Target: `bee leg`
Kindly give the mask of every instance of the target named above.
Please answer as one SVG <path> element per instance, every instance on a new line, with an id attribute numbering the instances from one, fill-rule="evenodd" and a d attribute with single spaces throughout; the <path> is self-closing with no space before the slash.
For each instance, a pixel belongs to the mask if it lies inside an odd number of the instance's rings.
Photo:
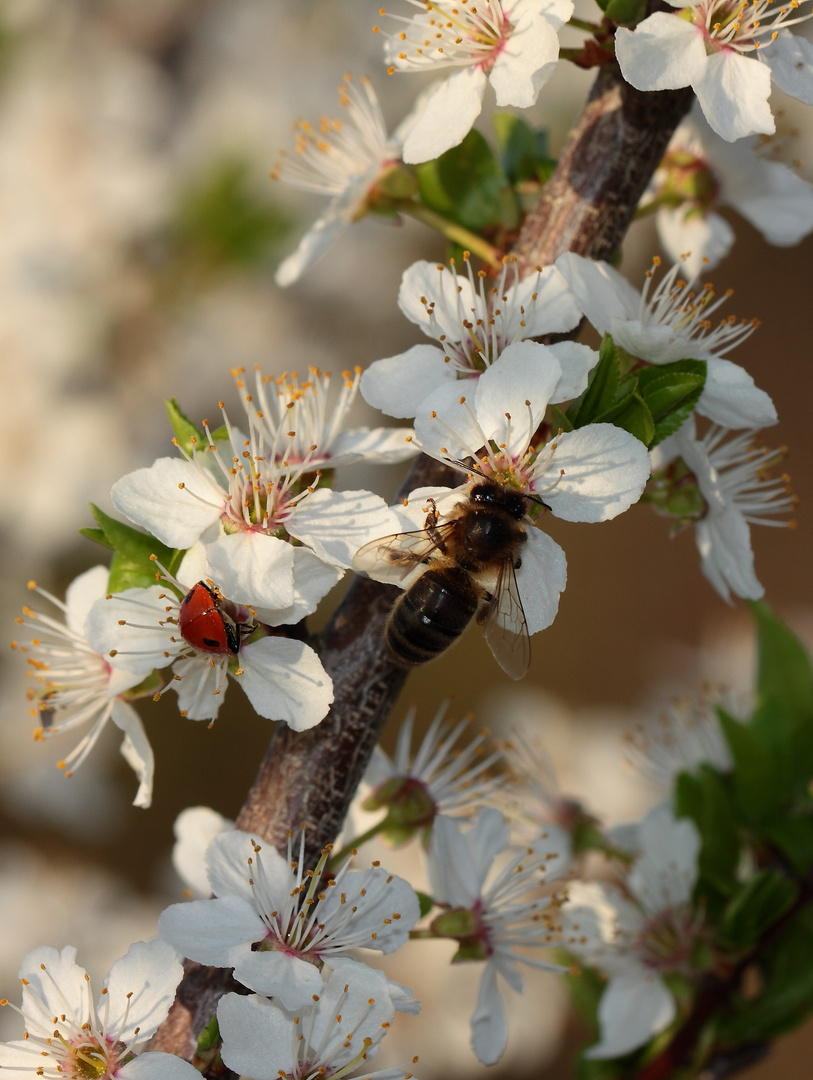
<path id="1" fill-rule="evenodd" d="M 446 545 L 437 528 L 438 522 L 440 516 L 437 511 L 435 500 L 428 497 L 427 502 L 430 508 L 425 519 L 425 529 L 440 551 L 445 554 L 447 550 Z"/>

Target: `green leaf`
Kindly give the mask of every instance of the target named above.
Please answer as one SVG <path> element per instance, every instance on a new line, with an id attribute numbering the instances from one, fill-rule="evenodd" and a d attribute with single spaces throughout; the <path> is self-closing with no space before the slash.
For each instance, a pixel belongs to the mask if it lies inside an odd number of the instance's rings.
<path id="1" fill-rule="evenodd" d="M 785 818 L 778 822 L 762 826 L 761 832 L 791 863 L 799 874 L 806 875 L 813 865 L 813 815 L 809 812 L 800 814 L 797 810 L 798 816 Z"/>
<path id="2" fill-rule="evenodd" d="M 699 876 L 697 892 L 700 896 L 708 893 L 708 887 L 729 897 L 737 888 L 736 872 L 739 860 L 740 841 L 736 815 L 723 777 L 709 765 L 702 765 L 696 774 L 682 773 L 676 779 L 674 799 L 677 816 L 690 818 L 696 825 L 701 838 L 701 849 L 698 860 Z"/>
<path id="3" fill-rule="evenodd" d="M 646 11 L 646 0 L 610 0 L 604 9 L 609 19 L 619 25 L 626 26 L 633 26 L 644 18 Z"/>
<path id="4" fill-rule="evenodd" d="M 733 779 L 734 792 L 740 815 L 747 822 L 755 827 L 769 818 L 774 811 L 785 799 L 785 793 L 779 788 L 778 762 L 749 724 L 737 720 L 718 707 L 717 712 L 726 741 L 734 762 Z"/>
<path id="5" fill-rule="evenodd" d="M 650 411 L 646 403 L 636 391 L 630 400 L 622 410 L 612 417 L 611 422 L 616 426 L 628 431 L 642 442 L 646 446 L 650 445 L 655 435 L 655 425 Z"/>
<path id="6" fill-rule="evenodd" d="M 766 951 L 760 964 L 760 971 L 763 991 L 754 1002 L 744 1002 L 737 1015 L 723 1025 L 721 1034 L 735 1042 L 753 1042 L 772 1038 L 796 1026 L 813 1009 L 813 909 L 807 905 L 788 923 Z"/>
<path id="7" fill-rule="evenodd" d="M 609 334 L 604 334 L 599 351 L 599 362 L 591 373 L 587 388 L 579 399 L 567 411 L 573 427 L 580 427 L 595 421 L 597 417 L 606 413 L 616 405 L 621 378 L 618 358 L 612 338 Z"/>
<path id="8" fill-rule="evenodd" d="M 175 437 L 181 449 L 191 456 L 198 450 L 207 445 L 204 434 L 182 411 L 176 399 L 172 398 L 164 402 L 166 409 Z"/>
<path id="9" fill-rule="evenodd" d="M 431 896 L 416 889 L 416 894 L 418 898 L 419 902 L 420 918 L 424 918 L 432 909 L 434 906 L 434 901 Z"/>
<path id="10" fill-rule="evenodd" d="M 81 535 L 111 550 L 112 546 L 101 529 L 89 527 L 85 527 L 78 529 Z"/>
<path id="11" fill-rule="evenodd" d="M 198 1038 L 197 1049 L 199 1053 L 203 1053 L 216 1047 L 220 1037 L 217 1016 L 213 1015 L 209 1022 L 202 1030 Z"/>
<path id="12" fill-rule="evenodd" d="M 720 942 L 726 946 L 744 950 L 748 950 L 755 946 L 764 933 L 791 907 L 798 895 L 798 885 L 777 872 L 766 869 L 756 873 L 740 887 L 725 910 L 718 926 L 717 936 Z"/>
<path id="13" fill-rule="evenodd" d="M 538 179 L 538 165 L 547 163 L 549 157 L 547 133 L 543 130 L 535 131 L 522 118 L 508 111 L 497 111 L 491 119 L 495 131 L 497 147 L 503 171 L 512 184 Z"/>
<path id="14" fill-rule="evenodd" d="M 420 198 L 422 202 L 448 219 L 472 230 L 478 230 L 499 220 L 501 191 L 508 181 L 484 136 L 473 129 L 460 144 L 434 160 L 417 166 Z"/>
<path id="15" fill-rule="evenodd" d="M 551 427 L 554 433 L 561 429 L 564 433 L 573 430 L 573 425 L 567 414 L 556 405 L 551 405 L 549 410 Z"/>
<path id="16" fill-rule="evenodd" d="M 652 366 L 638 371 L 638 389 L 652 416 L 655 426 L 655 433 L 650 446 L 655 445 L 679 429 L 694 409 L 702 393 L 706 378 L 706 365 L 705 361 L 683 360 L 668 365 Z"/>
<path id="17" fill-rule="evenodd" d="M 804 647 L 788 626 L 779 619 L 763 601 L 749 603 L 758 627 L 758 650 L 757 705 L 751 721 L 754 728 L 770 730 L 778 739 L 797 736 L 801 730 L 807 737 L 807 747 L 813 755 L 813 667 Z M 809 766 L 805 765 L 803 770 L 809 778 L 813 773 L 813 756 Z"/>
<path id="18" fill-rule="evenodd" d="M 757 621 L 758 631 L 758 670 L 755 711 L 747 724 L 739 725 L 729 719 L 724 720 L 724 731 L 736 763 L 735 778 L 737 796 L 744 818 L 754 825 L 780 824 L 787 819 L 789 808 L 801 798 L 806 798 L 808 784 L 813 773 L 813 670 L 804 648 L 789 628 L 777 618 L 763 602 L 750 604 Z"/>
<path id="19" fill-rule="evenodd" d="M 164 546 L 153 537 L 107 515 L 99 508 L 91 504 L 92 513 L 109 546 L 115 551 L 112 562 L 108 587 L 112 593 L 133 587 L 145 587 L 155 584 L 157 570 L 149 555 L 155 554 L 164 567 L 172 573 L 178 566 L 182 553 Z"/>

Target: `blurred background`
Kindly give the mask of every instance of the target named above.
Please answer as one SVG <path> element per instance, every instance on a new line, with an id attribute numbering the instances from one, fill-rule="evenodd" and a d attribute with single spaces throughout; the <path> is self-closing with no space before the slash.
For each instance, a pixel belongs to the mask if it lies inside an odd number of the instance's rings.
<path id="1" fill-rule="evenodd" d="M 230 369 L 258 365 L 270 374 L 316 367 L 335 372 L 399 352 L 421 339 L 395 306 L 401 272 L 416 258 L 444 258 L 443 244 L 415 222 L 395 227 L 364 219 L 300 283 L 284 293 L 273 283 L 273 270 L 323 208 L 321 201 L 269 181 L 279 148 L 292 146 L 292 121 L 336 114 L 336 89 L 345 71 L 372 76 L 391 130 L 411 106 L 421 80 L 386 76 L 373 26 L 377 4 L 307 0 L 4 0 L 0 10 L 0 361 L 4 408 L 0 436 L 0 594 L 9 641 L 31 578 L 61 596 L 74 575 L 107 558 L 76 532 L 90 521 L 89 501 L 111 510 L 106 491 L 116 478 L 173 450 L 162 399 L 175 396 L 193 420 L 215 415 L 218 400 L 237 405 Z M 624 736 L 676 695 L 695 694 L 707 682 L 747 693 L 753 670 L 752 622 L 742 604 L 727 608 L 701 576 L 692 534 L 669 539 L 665 523 L 642 506 L 601 527 L 549 522 L 570 564 L 568 583 L 554 627 L 533 639 L 533 667 L 521 686 L 507 685 L 477 634 L 410 679 L 387 738 L 411 702 L 428 724 L 442 698 L 499 734 L 532 730 L 552 758 L 562 787 L 608 821 L 629 820 L 663 795 L 624 762 Z M 180 719 L 172 695 L 140 709 L 157 756 L 155 796 L 148 812 L 130 807 L 135 785 L 112 731 L 71 782 L 54 769 L 72 743 L 33 744 L 22 659 L 9 653 L 0 671 L 0 991 L 15 1000 L 16 970 L 23 955 L 36 944 L 77 945 L 81 961 L 98 981 L 134 939 L 153 937 L 158 911 L 182 894 L 169 862 L 174 817 L 187 805 L 206 804 L 235 817 L 270 736 L 270 725 L 245 709 L 236 692 L 212 729 Z M 790 250 L 770 248 L 741 218 L 730 217 L 739 236 L 732 256 L 713 273 L 715 284 L 736 290 L 728 310 L 763 323 L 734 357 L 776 401 L 781 426 L 766 439 L 790 446 L 788 468 L 801 503 L 798 530 L 754 529 L 757 571 L 771 603 L 809 643 L 813 642 L 813 591 L 805 516 L 813 484 L 811 413 L 811 239 Z M 421 984 L 427 954 L 417 951 L 391 972 L 426 1000 L 421 1018 L 401 1018 L 388 1061 L 421 1056 L 421 1079 L 483 1072 L 468 1049 L 468 1016 L 474 1003 L 471 973 L 441 967 L 435 997 Z M 583 1033 L 568 1013 L 560 984 L 551 976 L 529 979 L 529 993 L 509 1001 L 513 1038 L 495 1075 L 570 1076 L 568 1062 Z M 580 109 L 593 75 L 562 65 L 526 119 L 548 128 L 554 153 Z M 803 106 L 771 99 L 789 136 L 779 151 L 813 180 L 812 124 Z M 807 1078 L 813 1031 L 787 1038 L 749 1077 Z M 627 238 L 622 268 L 636 285 L 657 248 L 652 224 L 642 221 Z M 340 483 L 393 496 L 403 470 L 349 469 Z M 460 1000 L 460 1023 L 449 1023 L 445 1009 L 450 999 Z M 318 628 L 342 594 L 340 585 L 314 623 Z M 354 422 L 379 423 L 360 401 Z M 4 1037 L 17 1037 L 15 1018 L 2 1015 Z M 389 855 L 393 869 L 410 877 L 409 864 Z"/>

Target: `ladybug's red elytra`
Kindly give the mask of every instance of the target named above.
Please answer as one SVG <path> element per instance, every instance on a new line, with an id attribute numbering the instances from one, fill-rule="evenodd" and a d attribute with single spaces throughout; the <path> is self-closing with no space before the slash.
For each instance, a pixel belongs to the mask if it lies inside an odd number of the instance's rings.
<path id="1" fill-rule="evenodd" d="M 222 598 L 217 591 L 203 581 L 199 581 L 182 600 L 178 620 L 178 628 L 185 641 L 195 649 L 205 652 L 222 655 L 238 653 L 240 644 L 240 632 L 234 620 L 224 611 Z"/>

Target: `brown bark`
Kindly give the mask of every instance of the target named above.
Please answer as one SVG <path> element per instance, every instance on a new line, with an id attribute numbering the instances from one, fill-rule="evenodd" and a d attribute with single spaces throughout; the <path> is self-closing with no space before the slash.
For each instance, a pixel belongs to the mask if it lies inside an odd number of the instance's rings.
<path id="1" fill-rule="evenodd" d="M 396 590 L 391 586 L 357 579 L 319 640 L 321 659 L 334 681 L 335 701 L 326 719 L 313 730 L 298 734 L 283 726 L 277 731 L 236 824 L 285 852 L 288 832 L 305 822 L 309 825 L 307 866 L 314 864 L 323 845 L 335 838 L 376 741 L 404 682 L 407 672 L 392 661 L 381 635 Z M 626 85 L 614 63 L 600 71 L 583 114 L 570 135 L 554 173 L 524 225 L 515 248 L 522 272 L 550 262 L 567 250 L 597 258 L 610 258 L 621 243 L 639 200 L 675 128 L 692 101 L 691 90 L 643 94 Z M 191 965 L 169 1017 L 150 1046 L 189 1058 L 198 1034 L 228 982 L 229 973 Z M 456 483 L 446 466 L 423 457 L 416 460 L 402 489 L 406 493 L 420 486 Z M 196 993 L 187 992 L 189 979 L 195 979 Z"/>

